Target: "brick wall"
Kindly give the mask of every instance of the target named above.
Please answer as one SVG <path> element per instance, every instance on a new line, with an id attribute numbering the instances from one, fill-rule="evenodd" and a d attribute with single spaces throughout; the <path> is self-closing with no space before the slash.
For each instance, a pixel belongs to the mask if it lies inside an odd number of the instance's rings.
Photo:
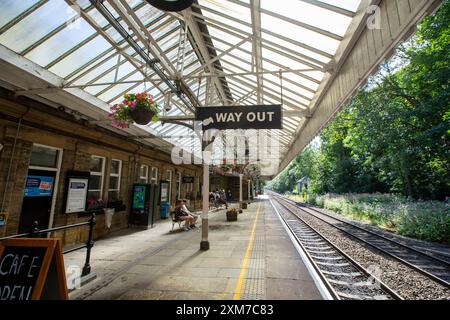
<path id="1" fill-rule="evenodd" d="M 175 201 L 176 187 L 176 172 L 181 172 L 183 176 L 195 176 L 201 178 L 202 168 L 196 165 L 176 166 L 171 163 L 170 155 L 146 147 L 134 145 L 129 140 L 125 140 L 91 126 L 87 127 L 81 124 L 51 115 L 39 110 L 31 109 L 24 118 L 23 124 L 20 129 L 10 170 L 10 181 L 5 192 L 5 188 L 18 120 L 4 119 L 0 116 L 0 141 L 4 146 L 0 154 L 0 202 L 5 197 L 4 210 L 9 213 L 9 218 L 6 226 L 0 226 L 0 236 L 16 235 L 18 229 L 22 205 L 24 189 L 33 143 L 36 143 L 62 149 L 62 155 L 59 182 L 56 188 L 57 192 L 53 220 L 53 227 L 88 221 L 89 217 L 80 215 L 76 213 L 64 214 L 64 200 L 67 171 L 89 171 L 91 156 L 95 155 L 105 157 L 106 161 L 103 193 L 105 201 L 109 182 L 110 163 L 112 159 L 118 159 L 122 161 L 120 189 L 120 198 L 126 206 L 126 211 L 116 212 L 112 221 L 111 229 L 107 229 L 104 214 L 100 214 L 96 217 L 97 222 L 94 231 L 94 238 L 98 239 L 110 232 L 128 227 L 128 214 L 130 206 L 131 186 L 139 180 L 139 169 L 141 164 L 149 165 L 149 172 L 152 167 L 157 167 L 159 171 L 158 183 L 167 170 L 173 171 L 172 192 L 172 200 Z M 53 233 L 52 236 L 62 238 L 64 246 L 69 246 L 86 241 L 88 236 L 88 227 L 83 227 Z M 42 118 L 46 119 L 48 130 L 42 128 L 42 121 L 36 127 L 32 122 Z M 17 104 L 17 114 L 23 114 L 23 108 Z M 9 114 L 14 114 L 14 103 L 8 109 Z M 185 196 L 186 185 L 182 185 L 182 196 Z M 0 109 L 1 114 L 4 109 Z M 0 107 L 2 102 L 0 98 Z"/>
<path id="2" fill-rule="evenodd" d="M 11 157 L 14 146 L 14 139 L 5 136 L 1 143 L 5 146 L 4 147 L 0 155 L 0 190 L 1 200 L 0 204 L 3 210 L 9 214 L 8 222 L 6 226 L 0 227 L 0 234 L 4 236 L 16 233 L 20 220 L 20 214 L 22 205 L 24 189 L 27 173 L 32 143 L 27 141 L 19 140 L 16 141 L 13 158 L 11 163 Z M 9 173 L 9 181 L 7 181 L 8 177 L 8 171 Z"/>

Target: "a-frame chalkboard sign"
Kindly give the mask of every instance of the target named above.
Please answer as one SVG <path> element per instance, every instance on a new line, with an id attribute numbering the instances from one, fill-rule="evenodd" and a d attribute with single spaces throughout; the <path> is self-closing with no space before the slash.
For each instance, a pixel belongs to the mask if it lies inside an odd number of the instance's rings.
<path id="1" fill-rule="evenodd" d="M 68 300 L 68 295 L 61 242 L 59 239 L 9 239 L 0 243 L 0 300 Z"/>

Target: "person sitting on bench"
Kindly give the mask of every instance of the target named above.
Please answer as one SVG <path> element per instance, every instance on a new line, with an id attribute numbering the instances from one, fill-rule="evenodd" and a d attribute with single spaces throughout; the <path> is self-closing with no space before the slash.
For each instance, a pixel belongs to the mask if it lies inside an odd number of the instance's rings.
<path id="1" fill-rule="evenodd" d="M 195 217 L 189 212 L 184 204 L 184 200 L 181 199 L 177 200 L 177 204 L 175 210 L 175 219 L 185 221 L 185 225 L 184 230 L 190 230 L 190 229 L 195 227 L 195 223 L 197 219 L 197 217 Z"/>
<path id="2" fill-rule="evenodd" d="M 182 199 L 183 203 L 182 204 L 182 209 L 186 212 L 191 216 L 194 218 L 194 223 L 189 227 L 194 228 L 196 223 L 196 222 L 198 219 L 199 215 L 194 213 L 190 212 L 186 205 L 187 203 L 187 199 Z"/>

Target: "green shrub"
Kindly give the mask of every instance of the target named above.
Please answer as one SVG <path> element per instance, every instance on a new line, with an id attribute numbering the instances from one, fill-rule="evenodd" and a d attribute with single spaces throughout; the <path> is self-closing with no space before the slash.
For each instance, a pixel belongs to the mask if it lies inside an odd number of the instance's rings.
<path id="1" fill-rule="evenodd" d="M 450 205 L 435 201 L 412 201 L 400 196 L 389 194 L 349 194 L 341 195 L 329 194 L 314 199 L 316 205 L 333 211 L 339 214 L 347 216 L 355 220 L 360 220 L 389 229 L 402 235 L 424 240 L 450 243 Z"/>

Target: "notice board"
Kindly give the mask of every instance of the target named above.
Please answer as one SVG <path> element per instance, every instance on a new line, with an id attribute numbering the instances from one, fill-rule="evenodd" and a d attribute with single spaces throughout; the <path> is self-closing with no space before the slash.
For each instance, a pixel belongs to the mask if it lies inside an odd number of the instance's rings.
<path id="1" fill-rule="evenodd" d="M 88 189 L 90 176 L 90 172 L 74 171 L 69 171 L 66 176 L 65 197 L 64 208 L 65 206 L 65 213 L 69 213 L 84 212 L 86 209 L 87 203 Z"/>
<path id="2" fill-rule="evenodd" d="M 0 243 L 0 300 L 5 301 L 38 300 L 68 300 L 68 294 L 64 264 L 62 253 L 61 240 L 57 239 L 9 239 Z"/>

